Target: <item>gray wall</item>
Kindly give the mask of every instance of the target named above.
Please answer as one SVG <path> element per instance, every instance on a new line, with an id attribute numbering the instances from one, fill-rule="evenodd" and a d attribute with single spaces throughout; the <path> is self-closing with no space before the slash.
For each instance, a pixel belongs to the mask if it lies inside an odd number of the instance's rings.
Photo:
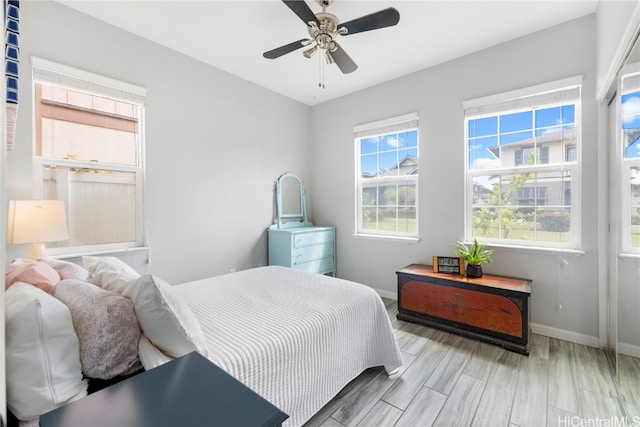
<path id="1" fill-rule="evenodd" d="M 22 2 L 21 19 L 21 100 L 14 151 L 8 153 L 7 188 L 8 199 L 31 198 L 32 173 L 31 168 L 32 142 L 30 56 L 36 56 L 145 87 L 148 91 L 146 106 L 146 174 L 145 207 L 151 264 L 140 267 L 173 283 L 177 283 L 266 264 L 267 260 L 267 228 L 272 223 L 273 201 L 273 182 L 284 171 L 294 171 L 304 179 L 308 176 L 309 107 L 111 26 L 53 2 Z M 8 258 L 25 255 L 26 246 L 9 246 Z"/>
<path id="2" fill-rule="evenodd" d="M 395 270 L 413 262 L 429 263 L 432 255 L 448 255 L 463 234 L 464 175 L 462 101 L 575 75 L 583 75 L 583 159 L 585 171 L 597 171 L 596 70 L 604 67 L 596 59 L 596 45 L 611 45 L 610 38 L 596 42 L 596 15 L 592 15 L 311 108 L 52 2 L 24 2 L 22 16 L 22 101 L 18 122 L 18 138 L 13 152 L 8 153 L 7 198 L 31 198 L 31 94 L 28 57 L 33 55 L 140 85 L 148 89 L 146 140 L 146 220 L 151 249 L 151 264 L 137 267 L 178 283 L 267 263 L 266 229 L 272 221 L 272 183 L 284 170 L 298 173 L 305 182 L 311 217 L 317 224 L 338 226 L 338 276 L 354 280 L 395 295 Z M 420 115 L 420 243 L 410 243 L 354 238 L 354 156 L 352 129 L 354 125 L 417 110 Z M 563 257 L 556 254 L 502 249 L 495 252 L 495 262 L 485 267 L 486 272 L 533 279 L 533 320 L 539 332 L 597 345 L 598 328 L 597 203 L 596 172 L 582 176 L 582 245 L 586 255 Z M 7 258 L 25 255 L 26 247 L 8 247 Z M 131 263 L 142 262 L 147 256 L 131 255 Z M 449 192 L 438 191 L 441 182 L 446 182 Z"/>
<path id="3" fill-rule="evenodd" d="M 583 142 L 583 165 L 585 171 L 595 171 L 597 150 L 595 89 L 596 83 L 595 16 L 592 15 L 519 39 L 314 107 L 311 120 L 311 156 L 314 160 L 311 192 L 314 198 L 316 222 L 337 226 L 338 275 L 394 294 L 396 289 L 395 271 L 412 262 L 430 263 L 432 255 L 451 255 L 456 242 L 464 237 L 464 150 L 463 101 L 479 97 L 577 75 L 584 75 L 582 96 Z M 355 169 L 352 126 L 412 111 L 419 112 L 420 164 L 419 193 L 419 224 L 421 241 L 417 244 L 354 237 L 354 193 L 353 184 Z M 562 257 L 553 253 L 499 249 L 495 251 L 495 262 L 486 266 L 485 272 L 533 279 L 532 321 L 538 325 L 537 330 L 597 345 L 598 327 L 597 205 L 595 172 L 582 175 L 582 245 L 585 255 Z"/>

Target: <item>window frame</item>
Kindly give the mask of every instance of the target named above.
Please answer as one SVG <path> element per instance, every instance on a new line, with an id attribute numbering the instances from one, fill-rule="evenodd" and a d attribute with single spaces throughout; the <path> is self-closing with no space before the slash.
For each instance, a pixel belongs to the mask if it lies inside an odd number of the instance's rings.
<path id="1" fill-rule="evenodd" d="M 420 160 L 418 117 L 418 113 L 414 112 L 360 125 L 354 126 L 354 137 L 355 201 L 354 236 L 363 237 L 386 238 L 404 240 L 419 240 L 419 173 L 410 175 L 374 177 L 363 179 L 361 169 L 361 140 L 363 139 L 410 131 L 416 131 L 416 145 L 417 161 L 419 166 Z M 405 183 L 411 184 L 415 189 L 415 232 L 407 233 L 396 231 L 373 230 L 363 228 L 362 220 L 363 216 L 362 196 L 364 184 L 386 185 L 391 183 L 401 185 Z"/>
<path id="2" fill-rule="evenodd" d="M 623 120 L 624 120 L 623 114 L 622 97 L 627 94 L 633 93 L 638 89 L 627 90 L 624 86 L 624 82 L 626 78 L 640 79 L 640 63 L 635 63 L 625 66 L 622 71 L 622 74 L 618 80 L 618 93 L 620 93 L 616 107 L 617 111 L 616 150 L 616 161 L 619 172 L 618 173 L 621 185 L 618 190 L 620 205 L 620 212 L 619 216 L 620 224 L 620 253 L 624 255 L 629 255 L 636 256 L 640 255 L 640 247 L 633 247 L 632 238 L 632 229 L 631 216 L 632 198 L 629 186 L 632 176 L 631 170 L 635 167 L 640 167 L 640 158 L 634 157 L 625 157 Z"/>
<path id="3" fill-rule="evenodd" d="M 464 163 L 465 176 L 464 207 L 465 211 L 464 240 L 469 241 L 476 239 L 486 244 L 507 247 L 549 250 L 581 250 L 581 211 L 580 213 L 582 187 L 581 174 L 581 152 L 582 116 L 581 97 L 582 75 L 466 101 L 463 103 L 464 111 Z M 505 176 L 532 173 L 537 196 L 538 188 L 546 186 L 544 182 L 539 182 L 536 174 L 556 172 L 562 177 L 570 176 L 571 184 L 570 208 L 570 234 L 567 242 L 556 242 L 545 240 L 530 240 L 499 237 L 488 237 L 481 234 L 473 235 L 474 178 L 491 175 Z M 562 153 L 562 161 L 551 163 L 522 164 L 511 166 L 500 166 L 492 168 L 470 169 L 469 145 L 469 121 L 484 118 L 530 111 L 570 104 L 575 104 L 575 141 L 576 159 L 568 162 L 563 148 Z M 577 88 L 578 93 L 577 100 L 570 102 L 554 100 L 554 94 L 560 94 L 564 89 Z M 531 205 L 532 208 L 543 207 L 547 205 Z M 538 155 L 544 145 L 538 145 Z"/>
<path id="4" fill-rule="evenodd" d="M 88 253 L 103 253 L 147 247 L 144 220 L 145 145 L 145 109 L 146 89 L 132 84 L 35 57 L 31 57 L 32 68 L 33 136 L 32 166 L 33 170 L 33 198 L 39 199 L 44 197 L 43 178 L 43 167 L 48 166 L 56 168 L 86 168 L 135 174 L 135 239 L 131 241 L 71 246 L 48 246 L 49 253 L 54 256 L 74 255 Z M 37 95 L 36 90 L 37 84 L 63 88 L 133 104 L 138 107 L 137 164 L 131 165 L 92 161 L 73 160 L 39 156 L 37 151 L 36 118 L 35 104 Z M 67 221 L 71 221 L 67 213 Z"/>

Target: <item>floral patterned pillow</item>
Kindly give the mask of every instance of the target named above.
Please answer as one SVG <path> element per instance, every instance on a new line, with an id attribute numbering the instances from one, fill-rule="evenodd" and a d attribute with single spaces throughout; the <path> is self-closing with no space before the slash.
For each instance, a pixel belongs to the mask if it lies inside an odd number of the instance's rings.
<path id="1" fill-rule="evenodd" d="M 141 333 L 133 304 L 131 300 L 114 292 L 103 289 L 90 283 L 75 279 L 66 279 L 57 284 L 50 294 L 62 302 L 69 308 L 80 345 L 80 360 L 83 372 L 87 377 L 99 379 L 110 379 L 117 376 L 131 374 L 143 368 L 138 356 L 138 343 Z"/>

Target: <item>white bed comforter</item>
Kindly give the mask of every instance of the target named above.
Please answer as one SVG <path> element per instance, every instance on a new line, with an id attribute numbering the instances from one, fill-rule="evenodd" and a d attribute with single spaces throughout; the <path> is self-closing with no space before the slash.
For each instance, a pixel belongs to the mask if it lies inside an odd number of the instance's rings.
<path id="1" fill-rule="evenodd" d="M 270 266 L 238 272 L 174 286 L 173 290 L 187 302 L 200 322 L 207 342 L 209 359 L 289 415 L 286 426 L 302 425 L 330 400 L 349 382 L 369 367 L 384 366 L 389 373 L 402 365 L 401 355 L 383 303 L 375 291 L 363 285 L 344 280 L 282 267 Z"/>

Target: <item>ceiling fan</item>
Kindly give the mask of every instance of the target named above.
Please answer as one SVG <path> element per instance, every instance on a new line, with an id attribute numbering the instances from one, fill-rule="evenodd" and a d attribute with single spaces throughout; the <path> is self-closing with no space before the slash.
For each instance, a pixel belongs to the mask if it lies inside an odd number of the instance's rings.
<path id="1" fill-rule="evenodd" d="M 322 12 L 314 13 L 303 0 L 281 0 L 307 25 L 310 38 L 301 39 L 263 53 L 264 58 L 275 59 L 303 47 L 312 46 L 302 53 L 306 58 L 310 58 L 320 50 L 324 55 L 328 64 L 335 63 L 344 74 L 351 73 L 357 69 L 357 65 L 341 47 L 336 40 L 338 35 L 344 36 L 396 25 L 399 21 L 400 16 L 398 11 L 392 7 L 343 23 L 333 14 L 326 12 L 326 8 L 332 4 L 335 0 L 315 0 L 322 8 Z"/>

